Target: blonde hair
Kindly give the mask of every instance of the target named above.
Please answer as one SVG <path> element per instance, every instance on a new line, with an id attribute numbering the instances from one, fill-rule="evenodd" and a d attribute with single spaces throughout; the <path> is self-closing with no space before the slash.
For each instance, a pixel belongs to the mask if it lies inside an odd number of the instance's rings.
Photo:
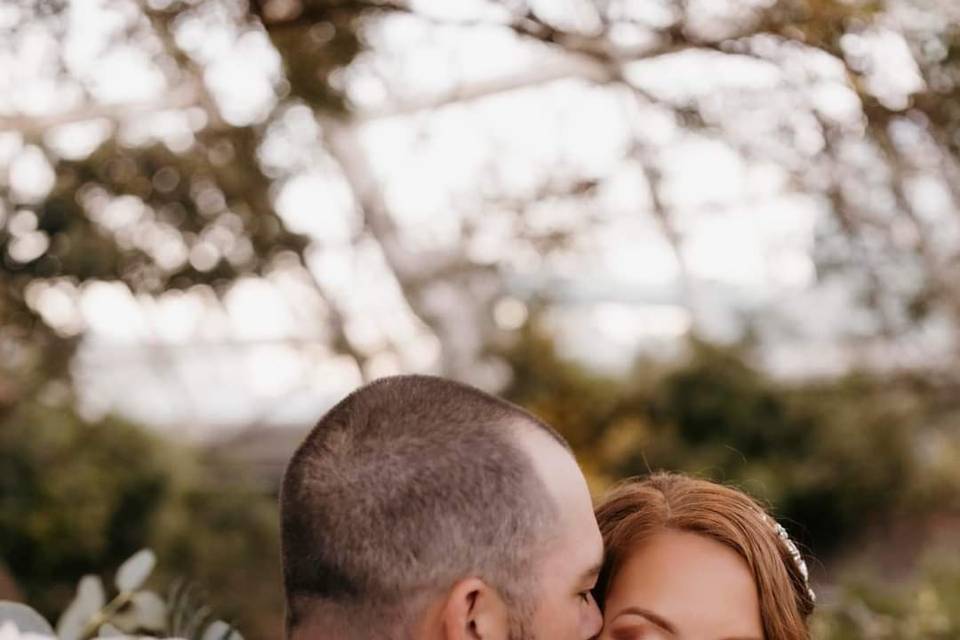
<path id="1" fill-rule="evenodd" d="M 606 557 L 596 590 L 597 599 L 601 607 L 611 583 L 622 565 L 645 539 L 662 530 L 677 530 L 701 534 L 727 545 L 743 558 L 753 574 L 757 588 L 765 637 L 769 640 L 810 640 L 807 621 L 814 608 L 814 599 L 803 570 L 793 555 L 788 541 L 781 538 L 774 522 L 757 502 L 742 492 L 722 485 L 677 474 L 657 473 L 646 478 L 627 481 L 614 488 L 597 509 L 597 519 L 604 539 Z"/>

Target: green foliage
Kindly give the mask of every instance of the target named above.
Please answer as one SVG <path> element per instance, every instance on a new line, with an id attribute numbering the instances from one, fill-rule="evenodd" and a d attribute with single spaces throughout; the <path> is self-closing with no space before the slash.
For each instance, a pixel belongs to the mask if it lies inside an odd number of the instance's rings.
<path id="1" fill-rule="evenodd" d="M 100 577 L 93 575 L 84 576 L 79 582 L 76 595 L 60 617 L 55 632 L 39 614 L 29 607 L 15 603 L 0 601 L 0 625 L 12 622 L 20 632 L 37 633 L 45 637 L 55 636 L 59 640 L 87 640 L 93 637 L 140 637 L 173 636 L 185 640 L 243 640 L 242 636 L 231 625 L 212 617 L 210 608 L 204 605 L 197 606 L 191 599 L 184 597 L 185 589 L 172 589 L 169 601 L 165 601 L 156 593 L 142 588 L 156 565 L 156 556 L 148 549 L 142 549 L 126 560 L 116 571 L 115 578 L 116 595 L 107 602 L 105 589 Z"/>
<path id="2" fill-rule="evenodd" d="M 35 404 L 22 404 L 0 427 L 0 551 L 30 601 L 48 616 L 62 607 L 66 588 L 80 575 L 115 565 L 142 546 L 150 534 L 153 516 L 170 490 L 170 476 L 162 449 L 148 436 L 135 427 L 115 420 L 87 424 L 71 412 Z"/>
<path id="3" fill-rule="evenodd" d="M 89 423 L 65 408 L 24 403 L 0 425 L 0 552 L 29 603 L 53 620 L 69 602 L 76 577 L 116 566 L 142 546 L 156 549 L 163 562 L 156 579 L 168 583 L 180 575 L 191 579 L 221 615 L 258 637 L 274 637 L 279 630 L 282 611 L 278 551 L 278 520 L 274 499 L 248 488 L 239 473 L 222 483 L 219 479 L 224 470 L 202 464 L 191 450 L 175 446 L 115 418 Z"/>
<path id="4" fill-rule="evenodd" d="M 775 380 L 749 364 L 748 352 L 741 348 L 723 348 L 693 340 L 686 359 L 675 365 L 641 361 L 625 379 L 605 378 L 558 357 L 550 340 L 531 329 L 509 355 L 517 376 L 505 395 L 557 426 L 574 444 L 598 491 L 617 479 L 660 469 L 680 471 L 737 485 L 773 506 L 788 528 L 819 555 L 833 552 L 884 519 L 913 510 L 956 507 L 941 500 L 958 486 L 955 478 L 944 474 L 918 453 L 918 443 L 928 430 L 932 390 L 879 377 L 855 375 L 832 381 L 786 383 Z"/>
<path id="5" fill-rule="evenodd" d="M 152 538 L 164 561 L 162 574 L 168 578 L 184 576 L 201 588 L 193 597 L 209 600 L 220 615 L 254 637 L 263 638 L 278 637 L 282 628 L 283 607 L 279 547 L 279 513 L 273 496 L 260 495 L 245 487 L 242 469 L 218 471 L 219 480 L 207 479 L 183 490 L 177 502 L 159 516 L 160 524 Z"/>
<path id="6" fill-rule="evenodd" d="M 909 584 L 892 587 L 878 585 L 877 581 L 862 580 L 844 587 L 838 595 L 835 603 L 827 607 L 816 616 L 813 626 L 815 637 L 819 640 L 947 640 L 960 637 L 960 558 L 934 558 L 921 577 Z"/>

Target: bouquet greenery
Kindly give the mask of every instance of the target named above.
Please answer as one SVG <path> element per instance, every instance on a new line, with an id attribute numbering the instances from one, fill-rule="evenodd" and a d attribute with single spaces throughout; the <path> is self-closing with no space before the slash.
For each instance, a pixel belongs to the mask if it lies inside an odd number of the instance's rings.
<path id="1" fill-rule="evenodd" d="M 231 625 L 214 617 L 208 607 L 200 603 L 195 589 L 181 583 L 173 584 L 165 599 L 154 591 L 143 588 L 156 564 L 156 556 L 151 550 L 145 549 L 136 553 L 120 566 L 114 578 L 116 593 L 109 601 L 101 577 L 93 575 L 84 576 L 79 582 L 75 598 L 60 616 L 55 629 L 38 613 L 28 606 L 12 602 L 0 601 L 0 640 L 35 640 L 55 638 L 59 640 L 85 640 L 96 637 L 131 638 L 168 638 L 180 640 L 244 640 Z"/>

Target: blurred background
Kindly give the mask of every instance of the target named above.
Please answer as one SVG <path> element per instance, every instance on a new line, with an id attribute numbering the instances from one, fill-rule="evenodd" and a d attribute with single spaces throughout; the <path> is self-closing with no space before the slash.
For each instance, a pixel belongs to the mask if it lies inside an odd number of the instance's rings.
<path id="1" fill-rule="evenodd" d="M 430 372 L 463 380 L 521 403 L 560 429 L 572 441 L 598 495 L 615 479 L 669 468 L 735 484 L 768 503 L 809 554 L 821 606 L 813 627 L 819 640 L 960 638 L 960 4 L 947 0 L 4 0 L 0 17 L 0 598 L 25 600 L 55 619 L 84 573 L 104 574 L 142 546 L 158 551 L 161 586 L 178 577 L 190 580 L 250 638 L 280 638 L 282 617 L 275 496 L 284 465 L 294 446 L 327 407 L 364 381 L 399 372 Z"/>

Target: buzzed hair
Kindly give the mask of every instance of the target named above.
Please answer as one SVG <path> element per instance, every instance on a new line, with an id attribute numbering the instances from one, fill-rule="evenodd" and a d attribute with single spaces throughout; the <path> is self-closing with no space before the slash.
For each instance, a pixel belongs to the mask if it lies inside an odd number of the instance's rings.
<path id="1" fill-rule="evenodd" d="M 280 496 L 284 585 L 286 594 L 288 635 L 303 623 L 328 631 L 331 638 L 406 640 L 431 597 L 437 597 L 461 578 L 479 576 L 502 594 L 520 623 L 532 605 L 534 567 L 543 541 L 557 519 L 557 508 L 515 436 L 523 429 L 542 429 L 569 450 L 561 435 L 522 409 L 469 386 L 431 376 L 398 376 L 381 379 L 353 392 L 324 415 L 292 457 L 285 474 Z"/>

